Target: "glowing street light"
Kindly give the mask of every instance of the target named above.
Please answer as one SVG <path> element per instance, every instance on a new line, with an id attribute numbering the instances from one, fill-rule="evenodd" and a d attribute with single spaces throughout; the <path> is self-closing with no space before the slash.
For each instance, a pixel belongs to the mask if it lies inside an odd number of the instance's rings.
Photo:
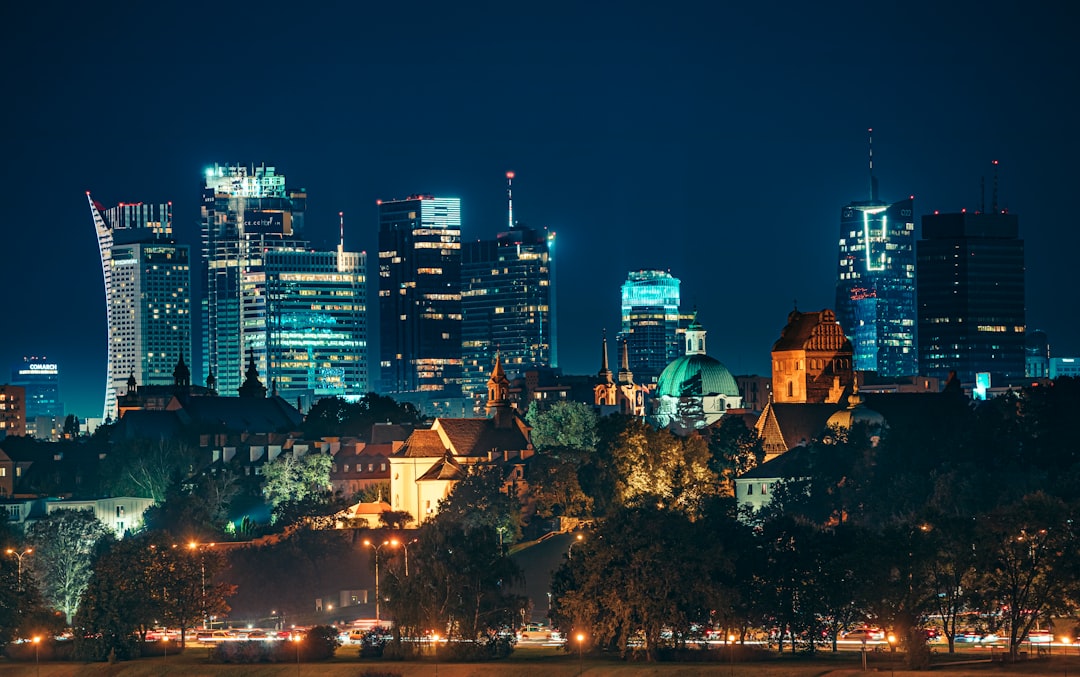
<path id="1" fill-rule="evenodd" d="M 729 662 L 730 670 L 729 674 L 733 676 L 734 650 L 734 644 L 735 638 L 734 634 L 730 634 L 727 636 L 728 644 L 728 648 L 730 661 Z"/>
<path id="2" fill-rule="evenodd" d="M 575 537 L 574 541 L 572 541 L 568 549 L 568 559 L 572 559 L 573 546 L 584 541 L 584 534 L 578 533 Z"/>
<path id="3" fill-rule="evenodd" d="M 300 673 L 300 646 L 301 638 L 299 633 L 293 632 L 290 640 L 294 643 L 296 649 L 297 673 L 298 677 L 299 677 Z"/>
<path id="4" fill-rule="evenodd" d="M 383 547 L 389 545 L 396 545 L 398 541 L 384 541 L 380 544 L 376 545 L 369 540 L 365 539 L 363 543 L 364 545 L 373 549 L 375 553 L 375 586 L 376 608 L 376 620 L 378 623 L 381 619 L 380 612 L 380 604 L 381 602 L 379 584 L 379 550 Z"/>
<path id="5" fill-rule="evenodd" d="M 435 672 L 436 677 L 437 677 L 438 673 L 438 644 L 440 637 L 437 632 L 433 634 L 434 650 Z"/>
<path id="6" fill-rule="evenodd" d="M 6 554 L 16 557 L 18 561 L 17 569 L 18 573 L 17 581 L 18 585 L 18 589 L 21 593 L 22 587 L 21 583 L 22 565 L 22 560 L 25 555 L 33 554 L 33 549 L 28 547 L 21 552 L 11 548 L 6 549 Z"/>
<path id="7" fill-rule="evenodd" d="M 34 644 L 35 648 L 35 669 L 36 675 L 40 676 L 40 670 L 39 653 L 41 638 L 40 636 L 35 636 L 32 640 Z"/>
<path id="8" fill-rule="evenodd" d="M 583 643 L 586 637 L 584 633 L 579 633 L 575 636 L 578 643 L 579 653 L 579 675 L 583 674 Z"/>

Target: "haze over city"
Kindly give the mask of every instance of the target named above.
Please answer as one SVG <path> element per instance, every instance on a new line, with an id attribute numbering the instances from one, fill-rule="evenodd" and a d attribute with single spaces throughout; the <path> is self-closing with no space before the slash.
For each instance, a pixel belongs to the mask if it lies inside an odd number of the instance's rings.
<path id="1" fill-rule="evenodd" d="M 220 5 L 71 7 L 13 5 L 1 11 L 11 33 L 0 47 L 5 60 L 5 185 L 14 187 L 0 262 L 8 300 L 0 343 L 0 367 L 6 369 L 26 355 L 46 355 L 60 365 L 66 410 L 84 417 L 100 415 L 106 360 L 105 306 L 97 247 L 85 191 L 106 203 L 173 201 L 175 235 L 197 250 L 201 172 L 215 163 L 268 164 L 308 191 L 307 238 L 328 249 L 338 240 L 338 211 L 345 212 L 345 245 L 373 256 L 378 223 L 375 201 L 424 193 L 462 198 L 462 241 L 491 238 L 506 221 L 505 172 L 513 169 L 515 218 L 558 232 L 557 261 L 560 367 L 567 373 L 595 373 L 601 332 L 619 327 L 619 286 L 631 269 L 663 268 L 682 280 L 684 310 L 696 306 L 710 334 L 710 352 L 735 373 L 769 374 L 769 350 L 793 304 L 814 311 L 833 306 L 840 207 L 870 197 L 866 129 L 874 127 L 874 169 L 885 201 L 914 196 L 917 233 L 922 214 L 980 208 L 980 176 L 989 201 L 993 159 L 999 161 L 999 204 L 1019 216 L 1027 263 L 1027 326 L 1046 330 L 1055 356 L 1080 353 L 1080 326 L 1062 284 L 1080 237 L 1059 213 L 1079 184 L 1075 73 L 1066 6 L 1018 7 L 1011 3 L 910 3 L 886 9 L 848 2 L 819 7 L 622 4 L 605 8 L 567 4 L 401 5 L 303 8 L 272 2 L 253 7 Z M 195 298 L 204 283 L 193 269 Z"/>

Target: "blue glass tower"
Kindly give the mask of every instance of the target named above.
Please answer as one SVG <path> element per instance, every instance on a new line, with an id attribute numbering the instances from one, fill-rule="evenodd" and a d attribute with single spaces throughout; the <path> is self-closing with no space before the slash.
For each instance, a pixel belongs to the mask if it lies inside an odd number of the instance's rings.
<path id="1" fill-rule="evenodd" d="M 668 272 L 659 270 L 641 270 L 629 273 L 622 287 L 621 328 L 617 339 L 627 343 L 630 370 L 641 384 L 655 381 L 667 365 L 682 354 L 682 342 L 679 334 L 680 281 Z"/>
<path id="2" fill-rule="evenodd" d="M 882 377 L 897 377 L 917 374 L 915 279 L 915 236 L 912 198 L 889 204 L 879 199 L 871 156 L 871 200 L 852 202 L 842 208 L 836 292 L 836 313 L 838 321 L 853 344 L 855 371 L 875 371 Z"/>

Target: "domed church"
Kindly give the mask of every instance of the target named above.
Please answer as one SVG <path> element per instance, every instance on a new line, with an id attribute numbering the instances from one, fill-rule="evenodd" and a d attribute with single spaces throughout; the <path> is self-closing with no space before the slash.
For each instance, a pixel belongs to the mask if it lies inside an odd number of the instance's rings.
<path id="1" fill-rule="evenodd" d="M 677 433 L 683 433 L 706 427 L 720 419 L 728 409 L 741 408 L 742 400 L 735 379 L 722 363 L 706 354 L 705 341 L 706 332 L 695 315 L 685 334 L 686 353 L 666 366 L 659 378 L 655 397 L 656 407 L 651 419 L 657 427 L 668 428 Z"/>

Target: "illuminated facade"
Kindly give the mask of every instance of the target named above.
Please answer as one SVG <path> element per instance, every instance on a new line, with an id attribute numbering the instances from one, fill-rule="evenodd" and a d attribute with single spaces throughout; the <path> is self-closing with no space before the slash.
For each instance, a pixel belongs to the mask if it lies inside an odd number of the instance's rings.
<path id="1" fill-rule="evenodd" d="M 379 248 L 380 370 L 381 392 L 388 395 L 419 394 L 428 401 L 461 397 L 462 363 L 461 234 L 460 199 L 425 196 L 413 196 L 402 200 L 379 201 Z"/>
<path id="2" fill-rule="evenodd" d="M 641 383 L 655 382 L 666 366 L 682 354 L 682 341 L 679 330 L 680 280 L 666 271 L 654 270 L 642 270 L 629 273 L 626 282 L 622 284 L 621 329 L 617 338 L 619 343 L 626 342 L 630 369 Z"/>
<path id="3" fill-rule="evenodd" d="M 269 251 L 265 257 L 267 323 L 266 338 L 268 361 L 267 379 L 272 390 L 291 403 L 304 402 L 306 408 L 322 397 L 358 398 L 368 393 L 365 254 L 344 252 L 340 245 L 338 252 L 290 251 Z"/>
<path id="4" fill-rule="evenodd" d="M 235 396 L 243 380 L 249 356 L 253 356 L 259 374 L 268 374 L 265 257 L 270 251 L 303 251 L 307 244 L 301 238 L 306 207 L 306 191 L 286 188 L 285 176 L 277 173 L 274 167 L 226 164 L 206 169 L 202 200 L 202 266 L 205 277 L 205 291 L 201 303 L 203 316 L 202 339 L 202 375 L 214 374 L 218 393 Z"/>
<path id="5" fill-rule="evenodd" d="M 909 376 L 918 373 L 915 333 L 916 317 L 913 200 L 909 199 L 890 204 L 877 199 L 875 183 L 871 200 L 852 202 L 841 209 L 841 235 L 839 241 L 839 262 L 836 289 L 836 316 L 853 345 L 855 370 L 876 372 L 885 377 Z"/>
<path id="6" fill-rule="evenodd" d="M 922 225 L 922 237 L 918 243 L 918 300 L 919 358 L 923 374 L 945 380 L 953 370 L 963 384 L 974 383 L 976 372 L 989 372 L 992 387 L 1021 385 L 1025 378 L 1025 289 L 1024 242 L 1019 238 L 1018 217 L 1007 213 L 959 213 L 924 215 Z"/>
<path id="7" fill-rule="evenodd" d="M 172 240 L 172 203 L 154 205 L 141 203 L 124 204 L 106 210 L 87 194 L 98 237 L 106 296 L 108 336 L 107 382 L 103 418 L 116 419 L 116 395 L 124 393 L 129 377 L 133 375 L 140 384 L 165 385 L 172 383 L 172 372 L 179 357 L 191 354 L 191 284 L 189 248 Z"/>
<path id="8" fill-rule="evenodd" d="M 26 436 L 26 427 L 25 390 L 22 386 L 6 385 L 0 385 L 0 439 L 9 436 Z"/>
<path id="9" fill-rule="evenodd" d="M 59 369 L 56 363 L 43 358 L 28 357 L 12 367 L 11 384 L 24 387 L 26 400 L 26 413 L 29 420 L 38 416 L 55 417 L 63 416 L 64 410 L 59 391 Z"/>
<path id="10" fill-rule="evenodd" d="M 555 346 L 553 266 L 554 234 L 516 225 L 494 239 L 463 244 L 461 257 L 463 389 L 468 396 L 479 397 L 485 393 L 496 352 L 500 352 L 503 368 L 512 375 L 519 375 L 531 367 L 557 367 Z"/>

